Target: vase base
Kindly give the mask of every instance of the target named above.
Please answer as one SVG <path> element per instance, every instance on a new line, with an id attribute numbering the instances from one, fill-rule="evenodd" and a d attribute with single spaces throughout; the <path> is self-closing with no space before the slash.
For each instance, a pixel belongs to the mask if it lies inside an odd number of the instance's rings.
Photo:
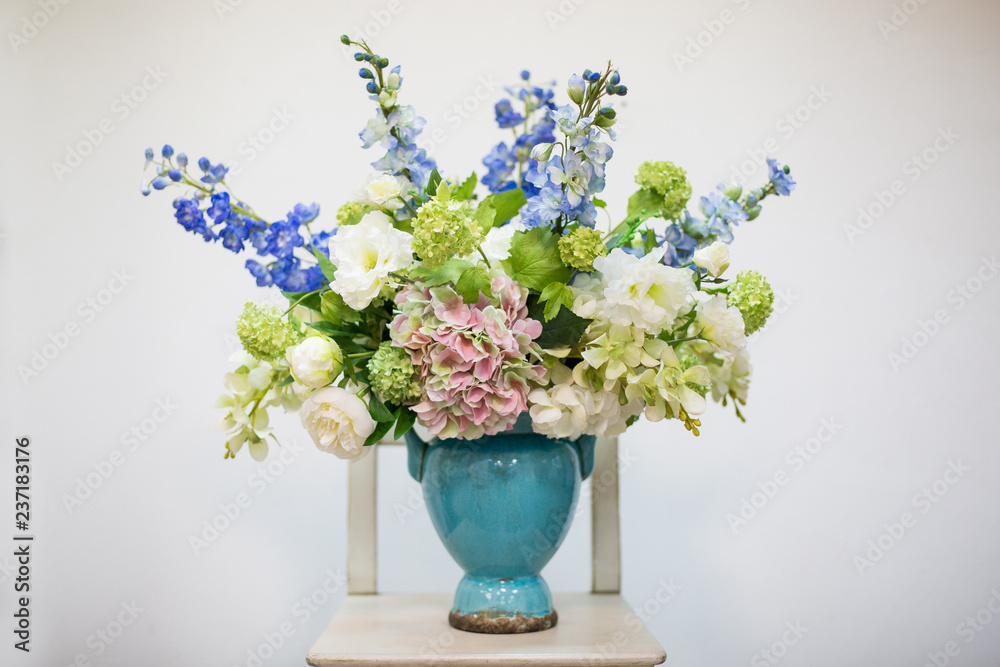
<path id="1" fill-rule="evenodd" d="M 457 629 L 469 632 L 492 634 L 512 634 L 534 632 L 550 629 L 556 625 L 558 620 L 558 613 L 554 610 L 544 615 L 528 617 L 523 615 L 490 617 L 484 614 L 465 614 L 452 610 L 449 615 L 449 624 Z"/>

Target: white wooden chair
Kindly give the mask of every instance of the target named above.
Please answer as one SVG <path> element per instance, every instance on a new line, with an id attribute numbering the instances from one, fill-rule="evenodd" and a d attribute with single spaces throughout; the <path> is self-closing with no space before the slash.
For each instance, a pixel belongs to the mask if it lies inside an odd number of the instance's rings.
<path id="1" fill-rule="evenodd" d="M 350 464 L 348 484 L 348 596 L 305 659 L 312 666 L 351 665 L 523 665 L 568 666 L 572 665 L 645 666 L 661 664 L 667 658 L 663 649 L 620 596 L 620 550 L 617 447 L 617 438 L 601 438 L 597 443 L 592 481 L 592 593 L 553 593 L 560 618 L 556 627 L 546 631 L 512 635 L 473 634 L 450 628 L 446 615 L 452 604 L 452 593 L 385 594 L 376 592 L 376 493 L 377 449 L 360 462 Z"/>

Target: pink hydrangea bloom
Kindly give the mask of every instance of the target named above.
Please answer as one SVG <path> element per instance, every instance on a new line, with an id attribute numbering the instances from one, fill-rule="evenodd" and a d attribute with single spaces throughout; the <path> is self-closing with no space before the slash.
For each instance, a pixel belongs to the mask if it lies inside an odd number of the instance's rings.
<path id="1" fill-rule="evenodd" d="M 414 365 L 419 369 L 423 386 L 423 400 L 413 408 L 420 422 L 432 433 L 442 438 L 457 437 L 472 439 L 508 430 L 527 406 L 528 383 L 544 376 L 544 369 L 530 358 L 538 359 L 539 349 L 533 341 L 542 333 L 541 323 L 527 316 L 527 290 L 503 274 L 492 279 L 491 297 L 481 294 L 477 304 L 466 305 L 450 284 L 432 287 L 411 284 L 396 296 L 398 314 L 389 328 L 393 344 L 409 351 Z"/>

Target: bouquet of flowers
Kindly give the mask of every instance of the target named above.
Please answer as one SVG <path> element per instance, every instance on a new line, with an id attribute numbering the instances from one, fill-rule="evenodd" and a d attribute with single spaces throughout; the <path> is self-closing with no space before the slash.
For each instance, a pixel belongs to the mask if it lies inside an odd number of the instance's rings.
<path id="1" fill-rule="evenodd" d="M 528 71 L 495 107 L 499 128 L 512 131 L 511 141 L 496 144 L 483 161 L 487 174 L 454 179 L 443 176 L 417 140 L 425 121 L 399 99 L 402 75 L 364 42 L 341 37 L 343 44 L 358 48 L 359 73 L 377 109 L 360 134 L 364 147 L 384 150 L 363 186 L 338 210 L 331 230 L 316 230 L 320 205 L 297 203 L 283 219 L 264 219 L 228 188 L 226 167 L 202 157 L 191 171 L 187 157 L 164 145 L 159 159 L 147 148 L 146 165 L 156 169 L 143 191 L 183 188 L 173 203 L 175 220 L 185 229 L 234 253 L 253 254 L 244 264 L 259 286 L 280 288 L 283 305 L 247 303 L 235 326 L 244 349 L 235 354 L 218 406 L 226 411 L 218 427 L 227 433 L 226 458 L 245 446 L 257 461 L 267 456 L 270 407 L 296 411 L 319 449 L 355 460 L 391 431 L 397 439 L 418 423 L 437 437 L 473 439 L 509 430 L 522 415 L 530 416 L 533 431 L 566 440 L 586 434 L 618 435 L 643 414 L 650 420 L 676 419 L 697 436 L 708 398 L 744 406 L 751 370 L 746 350 L 747 336 L 763 326 L 772 309 L 773 291 L 756 270 L 725 279 L 734 226 L 756 218 L 766 197 L 789 195 L 795 185 L 788 168 L 769 158 L 769 183 L 754 190 L 723 184 L 688 208 L 691 190 L 684 170 L 667 161 L 645 162 L 634 173 L 638 189 L 628 200 L 625 220 L 614 222 L 601 198 L 617 116 L 611 100 L 628 92 L 615 67 L 570 76 L 566 104 L 558 104 L 553 88 L 534 84 Z"/>

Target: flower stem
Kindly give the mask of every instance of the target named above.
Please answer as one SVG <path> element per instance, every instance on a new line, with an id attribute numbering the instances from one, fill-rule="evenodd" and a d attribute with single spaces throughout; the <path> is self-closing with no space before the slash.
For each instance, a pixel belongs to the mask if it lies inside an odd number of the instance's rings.
<path id="1" fill-rule="evenodd" d="M 481 246 L 482 245 L 477 245 L 477 249 L 482 257 L 485 263 L 488 268 L 492 269 L 492 267 L 486 255 Z"/>
<path id="2" fill-rule="evenodd" d="M 305 294 L 293 303 L 282 315 L 283 317 L 291 312 L 297 306 L 303 301 L 311 295 L 318 294 L 324 290 L 320 289 Z"/>

